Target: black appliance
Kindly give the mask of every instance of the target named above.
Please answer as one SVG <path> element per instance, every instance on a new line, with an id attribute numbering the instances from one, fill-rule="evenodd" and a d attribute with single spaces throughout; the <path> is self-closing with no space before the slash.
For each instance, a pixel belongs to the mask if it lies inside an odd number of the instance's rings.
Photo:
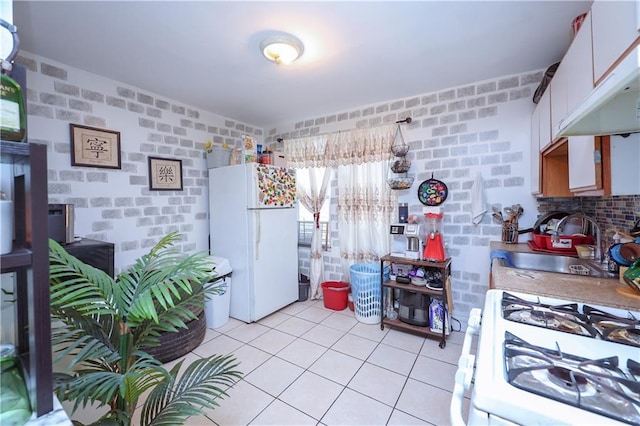
<path id="1" fill-rule="evenodd" d="M 112 243 L 89 239 L 82 239 L 65 246 L 64 247 L 67 252 L 83 262 L 105 272 L 114 278 L 114 244 Z"/>
<path id="2" fill-rule="evenodd" d="M 400 290 L 399 304 L 398 319 L 403 322 L 418 326 L 429 326 L 429 310 L 430 298 L 428 295 L 408 290 Z"/>
<path id="3" fill-rule="evenodd" d="M 48 220 L 49 238 L 50 238 L 61 244 L 69 244 L 74 242 L 74 204 L 48 204 Z"/>

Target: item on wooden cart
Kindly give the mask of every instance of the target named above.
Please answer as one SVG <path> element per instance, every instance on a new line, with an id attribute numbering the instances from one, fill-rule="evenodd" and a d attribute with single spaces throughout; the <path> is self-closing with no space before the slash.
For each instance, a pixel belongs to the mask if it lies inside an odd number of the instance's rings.
<path id="1" fill-rule="evenodd" d="M 430 298 L 427 294 L 406 290 L 400 290 L 400 296 L 398 318 L 400 321 L 417 326 L 429 326 L 429 306 Z"/>
<path id="2" fill-rule="evenodd" d="M 441 333 L 443 329 L 443 324 L 445 327 L 445 332 L 448 336 L 450 327 L 449 315 L 447 310 L 444 304 L 442 299 L 436 297 L 432 297 L 431 302 L 429 306 L 429 324 L 431 331 Z"/>
<path id="3" fill-rule="evenodd" d="M 424 244 L 425 244 L 423 257 L 425 260 L 436 261 L 445 261 L 445 253 L 441 230 L 443 215 L 442 213 L 425 213 L 426 222 L 425 224 L 427 233 Z"/>
<path id="4" fill-rule="evenodd" d="M 411 259 L 419 259 L 421 255 L 420 250 L 420 242 L 419 238 L 421 231 L 421 225 L 416 223 L 400 223 L 390 225 L 390 234 L 394 236 L 398 236 L 398 238 L 402 236 L 406 238 L 406 249 L 403 251 L 396 251 L 392 254 L 397 257 L 403 257 Z"/>

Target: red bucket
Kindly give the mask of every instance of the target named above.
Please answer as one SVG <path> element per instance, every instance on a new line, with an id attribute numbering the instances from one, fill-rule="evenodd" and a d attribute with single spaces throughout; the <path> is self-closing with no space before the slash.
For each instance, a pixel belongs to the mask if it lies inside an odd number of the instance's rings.
<path id="1" fill-rule="evenodd" d="M 349 284 L 344 282 L 327 281 L 322 283 L 321 286 L 323 293 L 323 300 L 325 308 L 340 311 L 346 309 L 348 302 Z"/>

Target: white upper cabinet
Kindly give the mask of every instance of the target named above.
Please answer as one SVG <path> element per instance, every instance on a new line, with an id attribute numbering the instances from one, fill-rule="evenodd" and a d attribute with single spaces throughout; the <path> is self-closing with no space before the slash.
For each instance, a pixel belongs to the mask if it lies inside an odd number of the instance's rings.
<path id="1" fill-rule="evenodd" d="M 596 84 L 611 67 L 623 54 L 639 36 L 640 18 L 640 1 L 619 1 L 597 0 L 593 4 L 591 10 L 593 45 L 594 79 Z"/>
<path id="2" fill-rule="evenodd" d="M 555 141 L 558 136 L 561 121 L 588 95 L 593 88 L 593 72 L 591 26 L 591 15 L 588 13 L 569 49 L 565 55 L 551 83 L 551 113 L 552 137 Z"/>
<path id="3" fill-rule="evenodd" d="M 594 86 L 593 71 L 591 27 L 591 14 L 588 14 L 584 21 L 563 61 L 567 68 L 572 71 L 571 75 L 566 79 L 567 91 L 567 103 L 569 112 L 574 108 L 590 93 Z"/>
<path id="4" fill-rule="evenodd" d="M 538 144 L 540 152 L 547 148 L 551 143 L 552 140 L 551 135 L 551 92 L 548 87 L 547 89 L 541 98 L 538 105 L 539 113 L 539 139 Z"/>
<path id="5" fill-rule="evenodd" d="M 540 147 L 539 143 L 540 139 L 540 107 L 539 103 L 532 114 L 531 123 L 531 191 L 533 195 L 537 195 L 541 193 L 540 164 Z"/>
<path id="6" fill-rule="evenodd" d="M 541 152 L 551 143 L 550 100 L 550 90 L 547 88 L 536 107 L 532 115 L 531 126 L 531 191 L 533 195 L 538 195 L 542 194 L 542 173 Z"/>
<path id="7" fill-rule="evenodd" d="M 611 195 L 635 195 L 640 194 L 640 167 L 637 166 L 640 164 L 640 132 L 627 137 L 617 136 L 611 136 L 611 164 L 616 166 L 611 168 Z"/>
<path id="8" fill-rule="evenodd" d="M 576 136 L 568 138 L 569 184 L 570 190 L 575 192 L 593 189 L 599 189 L 601 185 L 599 181 L 598 171 L 600 159 L 595 149 L 595 137 L 591 136 Z"/>
<path id="9" fill-rule="evenodd" d="M 573 70 L 568 68 L 568 65 L 563 58 L 548 88 L 551 96 L 551 113 L 552 139 L 555 140 L 559 131 L 559 127 L 561 120 L 568 114 L 568 93 L 567 88 L 569 77 L 573 78 L 573 74 L 581 70 Z"/>

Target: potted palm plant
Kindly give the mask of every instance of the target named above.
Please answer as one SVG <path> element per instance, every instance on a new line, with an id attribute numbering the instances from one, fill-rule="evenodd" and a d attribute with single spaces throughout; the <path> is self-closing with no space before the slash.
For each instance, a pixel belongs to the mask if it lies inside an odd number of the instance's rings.
<path id="1" fill-rule="evenodd" d="M 91 403 L 110 408 L 95 424 L 130 425 L 134 419 L 141 425 L 174 425 L 184 423 L 188 417 L 203 414 L 204 409 L 218 406 L 218 400 L 228 395 L 225 391 L 241 377 L 236 359 L 232 356 L 215 355 L 197 360 L 181 372 L 182 360 L 169 370 L 143 349 L 158 346 L 160 332 L 175 332 L 186 327 L 185 323 L 196 318 L 192 308 L 204 305 L 205 297 L 223 292 L 222 283 L 211 283 L 215 268 L 204 253 L 186 256 L 172 246 L 181 237 L 175 232 L 164 237 L 132 266 L 114 279 L 104 272 L 85 264 L 69 254 L 55 241 L 49 240 L 52 328 L 52 340 L 56 362 L 62 363 L 63 372 L 54 374 L 54 389 L 59 399 L 74 401 L 73 410 Z M 139 416 L 134 416 L 142 394 L 147 395 Z"/>

